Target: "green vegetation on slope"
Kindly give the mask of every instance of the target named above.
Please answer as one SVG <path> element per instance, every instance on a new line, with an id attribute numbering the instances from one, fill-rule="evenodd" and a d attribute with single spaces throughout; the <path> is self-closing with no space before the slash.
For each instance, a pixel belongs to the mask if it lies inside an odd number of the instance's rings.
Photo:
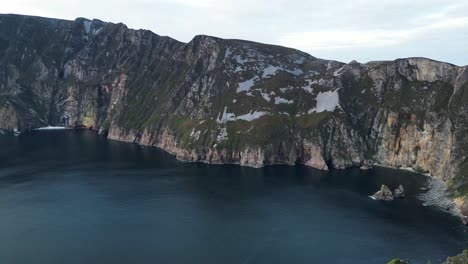
<path id="1" fill-rule="evenodd" d="M 467 264 L 468 262 L 468 249 L 466 250 L 465 250 L 460 254 L 456 256 L 446 258 L 448 259 L 442 264 Z"/>
<path id="2" fill-rule="evenodd" d="M 399 259 L 400 258 L 397 258 L 393 259 L 389 262 L 386 264 L 409 264 L 407 261 Z"/>

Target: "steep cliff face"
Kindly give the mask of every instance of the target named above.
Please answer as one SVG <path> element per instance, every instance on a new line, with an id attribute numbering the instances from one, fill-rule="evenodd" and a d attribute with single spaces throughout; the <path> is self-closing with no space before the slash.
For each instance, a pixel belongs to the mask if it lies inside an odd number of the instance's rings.
<path id="1" fill-rule="evenodd" d="M 143 30 L 132 30 L 123 25 L 79 18 L 71 21 L 12 15 L 0 15 L 0 128 L 7 131 L 14 129 L 26 130 L 45 125 L 90 126 L 112 139 L 159 147 L 185 160 L 215 163 L 235 163 L 257 167 L 269 164 L 305 164 L 319 169 L 344 168 L 371 162 L 396 167 L 410 167 L 422 172 L 427 172 L 449 183 L 451 192 L 456 197 L 465 197 L 468 192 L 468 138 L 468 68 L 421 58 L 413 58 L 363 64 L 354 62 L 348 64 L 315 58 L 298 50 L 239 40 L 227 40 L 206 36 L 197 36 L 187 44 Z"/>

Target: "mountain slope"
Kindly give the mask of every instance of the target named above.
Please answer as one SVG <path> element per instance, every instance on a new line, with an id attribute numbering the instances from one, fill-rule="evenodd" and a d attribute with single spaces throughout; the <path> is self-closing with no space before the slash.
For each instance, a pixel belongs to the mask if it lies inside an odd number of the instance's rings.
<path id="1" fill-rule="evenodd" d="M 361 64 L 354 61 L 348 64 L 316 58 L 294 49 L 239 40 L 228 40 L 199 35 L 187 44 L 143 30 L 131 30 L 124 25 L 80 18 L 72 21 L 13 15 L 0 15 L 0 128 L 7 131 L 15 129 L 25 130 L 48 125 L 83 126 L 92 127 L 112 139 L 159 147 L 185 160 L 215 163 L 237 163 L 256 167 L 271 164 L 305 164 L 319 169 L 342 168 L 372 163 L 395 167 L 410 167 L 422 172 L 427 172 L 449 183 L 450 192 L 467 212 L 468 174 L 468 94 L 468 68 L 422 58 L 412 58 Z"/>

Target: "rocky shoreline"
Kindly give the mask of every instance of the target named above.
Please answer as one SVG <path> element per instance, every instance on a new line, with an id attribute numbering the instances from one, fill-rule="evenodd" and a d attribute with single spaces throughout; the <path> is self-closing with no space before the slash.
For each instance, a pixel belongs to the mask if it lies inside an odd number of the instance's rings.
<path id="1" fill-rule="evenodd" d="M 339 168 L 338 169 L 358 168 L 362 170 L 367 170 L 372 169 L 373 166 L 398 170 L 404 170 L 426 176 L 428 180 L 427 188 L 427 192 L 424 193 L 417 196 L 417 198 L 423 201 L 423 206 L 432 206 L 443 210 L 461 219 L 464 224 L 468 225 L 468 214 L 464 215 L 460 209 L 461 207 L 466 206 L 466 204 L 455 199 L 449 198 L 447 191 L 447 186 L 445 182 L 432 176 L 427 173 L 420 173 L 409 167 L 393 167 L 386 165 L 378 164 L 374 164 L 367 159 L 362 165 L 351 166 Z M 180 156 L 180 153 L 176 151 L 171 151 L 162 145 L 155 145 L 132 142 L 140 145 L 152 147 L 156 147 L 177 158 L 178 160 L 186 162 L 197 162 L 207 164 L 214 164 L 218 165 L 222 164 L 226 164 L 250 167 L 255 168 L 261 168 L 266 166 L 283 165 L 287 165 L 291 166 L 298 165 L 303 165 L 320 170 L 329 171 L 328 167 L 319 167 L 305 163 L 286 163 L 254 164 L 238 162 L 225 162 L 202 160 L 197 160 L 186 158 L 182 158 L 185 156 Z M 106 137 L 111 140 L 130 143 L 132 141 L 123 141 L 119 139 L 115 139 L 111 137 Z M 394 198 L 402 198 L 404 195 L 404 189 L 402 194 L 397 194 Z M 401 186 L 394 191 L 399 190 Z"/>
<path id="2" fill-rule="evenodd" d="M 464 200 L 459 198 L 452 198 L 448 196 L 447 188 L 447 184 L 441 180 L 427 175 L 428 179 L 427 192 L 423 193 L 417 197 L 424 202 L 423 205 L 426 206 L 433 206 L 441 209 L 455 216 L 460 218 L 465 225 L 468 225 L 468 216 L 464 208 L 467 206 Z"/>
<path id="3" fill-rule="evenodd" d="M 428 178 L 427 190 L 425 193 L 418 195 L 418 198 L 424 202 L 423 205 L 426 206 L 435 206 L 440 208 L 455 215 L 460 215 L 457 211 L 455 202 L 448 197 L 446 193 L 447 193 L 447 188 L 446 184 L 442 181 L 433 177 L 427 176 Z"/>
<path id="4" fill-rule="evenodd" d="M 338 169 L 358 168 L 361 170 L 367 170 L 372 169 L 373 166 L 398 170 L 404 170 L 423 175 L 427 178 L 428 182 L 426 187 L 422 187 L 428 190 L 416 197 L 422 201 L 423 201 L 423 206 L 432 206 L 443 210 L 461 219 L 464 224 L 468 225 L 468 216 L 464 215 L 461 209 L 466 205 L 463 200 L 450 198 L 447 191 L 447 186 L 445 182 L 426 173 L 420 173 L 411 168 L 405 167 L 404 168 L 398 167 L 397 168 L 385 165 L 376 164 L 366 161 L 362 166 L 352 166 L 337 168 Z M 287 165 L 291 166 L 298 165 L 302 165 L 321 170 L 328 171 L 328 167 L 322 168 L 305 163 L 282 163 L 256 164 L 237 162 L 232 162 L 211 160 L 207 160 L 184 158 L 185 156 L 181 155 L 180 151 L 173 151 L 169 148 L 165 148 L 162 144 L 157 145 L 145 144 L 141 142 L 137 142 L 122 140 L 118 138 L 114 138 L 104 135 L 109 140 L 141 145 L 149 147 L 155 147 L 175 157 L 177 160 L 185 162 L 219 165 L 225 164 L 243 166 L 254 168 L 261 168 L 266 166 L 283 165 Z M 404 189 L 401 185 L 393 192 L 383 185 L 380 191 L 370 197 L 375 200 L 381 200 L 390 201 L 396 198 L 400 198 L 404 197 Z M 99 134 L 103 135 L 102 131 L 97 130 L 92 127 L 78 126 L 80 127 L 69 127 L 66 129 L 77 130 L 91 130 Z M 4 134 L 13 134 L 13 131 L 4 130 L 0 130 Z M 30 132 L 40 130 L 38 129 L 30 129 L 22 132 Z M 379 192 L 383 193 L 382 197 L 378 196 Z M 395 192 L 402 190 L 402 192 L 398 194 Z"/>
<path id="5" fill-rule="evenodd" d="M 468 225 L 468 216 L 467 212 L 462 209 L 468 205 L 463 199 L 459 198 L 454 198 L 450 197 L 447 184 L 443 181 L 427 173 L 418 172 L 411 168 L 406 167 L 400 168 L 402 167 L 394 168 L 394 167 L 377 164 L 374 164 L 374 166 L 399 170 L 403 170 L 408 171 L 422 175 L 427 178 L 427 185 L 421 188 L 426 192 L 420 194 L 415 197 L 423 202 L 423 206 L 430 206 L 438 208 L 457 217 L 466 225 Z M 376 199 L 374 198 L 371 196 L 372 199 Z"/>

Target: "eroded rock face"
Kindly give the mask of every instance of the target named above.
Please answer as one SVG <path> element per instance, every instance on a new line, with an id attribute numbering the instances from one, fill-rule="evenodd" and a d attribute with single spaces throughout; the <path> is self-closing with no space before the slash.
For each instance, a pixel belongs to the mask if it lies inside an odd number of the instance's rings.
<path id="1" fill-rule="evenodd" d="M 452 127 L 450 119 L 440 121 L 438 117 L 426 115 L 424 120 L 420 120 L 416 115 L 410 114 L 406 116 L 402 116 L 395 113 L 389 113 L 386 119 L 388 121 L 383 126 L 379 139 L 383 144 L 379 146 L 377 154 L 378 160 L 382 160 L 385 165 L 396 167 L 412 167 L 420 171 L 427 172 L 433 175 L 439 175 L 442 177 L 449 177 L 451 162 L 451 148 L 453 144 L 452 140 L 453 136 L 451 131 Z"/>
<path id="2" fill-rule="evenodd" d="M 468 170 L 468 68 L 421 58 L 413 58 L 362 64 L 354 61 L 348 64 L 316 58 L 294 49 L 237 40 L 226 40 L 208 36 L 197 36 L 187 44 L 143 30 L 131 30 L 124 25 L 80 18 L 70 21 L 12 15 L 0 15 L 0 129 L 11 131 L 15 128 L 23 130 L 46 125 L 69 126 L 83 125 L 94 128 L 111 139 L 159 147 L 185 160 L 215 163 L 233 163 L 256 167 L 272 164 L 304 164 L 321 170 L 376 164 L 398 167 L 409 167 L 432 175 L 449 183 L 449 191 L 456 197 L 466 197 Z"/>
<path id="3" fill-rule="evenodd" d="M 460 197 L 456 199 L 455 198 L 455 203 L 460 214 L 462 220 L 465 225 L 468 225 L 468 198 L 464 197 Z"/>
<path id="4" fill-rule="evenodd" d="M 9 104 L 6 104 L 0 108 L 0 127 L 1 129 L 13 131 L 14 129 L 18 128 L 16 113 L 13 107 Z"/>

